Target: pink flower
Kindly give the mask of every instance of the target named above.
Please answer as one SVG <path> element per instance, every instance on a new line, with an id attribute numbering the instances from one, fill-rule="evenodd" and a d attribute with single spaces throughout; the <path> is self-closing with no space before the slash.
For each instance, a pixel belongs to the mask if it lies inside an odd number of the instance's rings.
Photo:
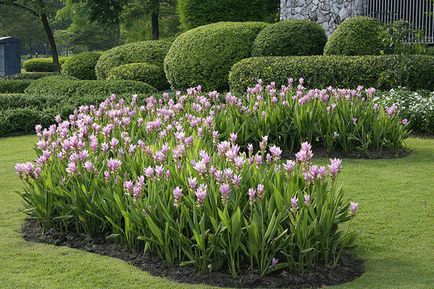
<path id="1" fill-rule="evenodd" d="M 387 115 L 390 117 L 392 117 L 395 113 L 397 109 L 396 105 L 394 103 L 391 107 L 387 107 L 386 110 Z"/>
<path id="2" fill-rule="evenodd" d="M 89 172 L 93 172 L 94 170 L 94 166 L 91 161 L 87 161 L 86 163 L 85 161 L 84 168 Z"/>
<path id="3" fill-rule="evenodd" d="M 178 185 L 173 191 L 174 203 L 175 206 L 178 206 L 180 201 L 182 197 L 182 187 L 181 189 Z"/>
<path id="4" fill-rule="evenodd" d="M 255 198 L 256 192 L 257 191 L 253 188 L 251 188 L 248 190 L 248 194 L 250 202 L 253 203 Z"/>
<path id="5" fill-rule="evenodd" d="M 335 178 L 340 171 L 342 167 L 342 161 L 339 159 L 333 158 L 335 159 L 330 159 L 330 165 L 328 165 L 330 173 L 330 176 L 333 178 Z"/>
<path id="6" fill-rule="evenodd" d="M 69 163 L 68 164 L 68 165 L 66 169 L 66 172 L 71 175 L 76 173 L 77 172 L 77 168 L 76 163 L 72 162 L 71 162 Z"/>
<path id="7" fill-rule="evenodd" d="M 292 197 L 291 200 L 291 209 L 294 210 L 292 211 L 297 210 L 298 206 L 298 198 L 296 197 Z"/>
<path id="8" fill-rule="evenodd" d="M 197 185 L 197 179 L 195 178 L 188 178 L 188 185 L 191 189 L 195 189 Z"/>
<path id="9" fill-rule="evenodd" d="M 291 160 L 286 160 L 288 161 L 284 164 L 283 165 L 284 168 L 287 173 L 291 173 L 293 171 L 296 164 L 295 162 Z"/>
<path id="10" fill-rule="evenodd" d="M 403 126 L 407 126 L 409 123 L 409 122 L 405 117 L 401 122 L 401 123 Z"/>
<path id="11" fill-rule="evenodd" d="M 358 209 L 359 204 L 355 202 L 351 202 L 350 205 L 350 210 L 352 216 L 353 214 L 353 217 L 356 213 Z"/>
<path id="12" fill-rule="evenodd" d="M 272 258 L 271 265 L 271 267 L 275 267 L 278 263 L 279 259 L 275 258 Z"/>
<path id="13" fill-rule="evenodd" d="M 144 173 L 147 178 L 152 178 L 154 173 L 154 169 L 150 166 L 148 166 L 145 170 L 145 172 Z"/>
<path id="14" fill-rule="evenodd" d="M 264 185 L 262 184 L 258 184 L 257 189 L 257 194 L 259 199 L 262 199 L 263 198 L 263 194 L 265 190 Z"/>
<path id="15" fill-rule="evenodd" d="M 112 158 L 107 161 L 107 164 L 110 171 L 115 172 L 119 170 L 121 166 L 121 161 L 116 159 L 112 159 Z"/>
<path id="16" fill-rule="evenodd" d="M 232 144 L 236 144 L 235 143 L 237 139 L 237 134 L 235 133 L 231 133 L 230 136 L 230 140 Z"/>
<path id="17" fill-rule="evenodd" d="M 226 183 L 225 183 L 221 185 L 220 190 L 222 201 L 225 202 L 228 200 L 230 192 L 230 185 Z"/>
<path id="18" fill-rule="evenodd" d="M 307 208 L 308 206 L 309 208 L 310 202 L 310 195 L 306 193 L 304 196 L 304 202 Z"/>
<path id="19" fill-rule="evenodd" d="M 272 155 L 275 160 L 279 160 L 281 156 L 282 151 L 279 147 L 275 146 L 272 146 L 270 149 L 270 151 Z"/>
<path id="20" fill-rule="evenodd" d="M 207 185 L 203 184 L 201 184 L 197 190 L 195 194 L 199 205 L 202 206 L 204 204 L 207 194 Z"/>
<path id="21" fill-rule="evenodd" d="M 127 192 L 131 193 L 133 189 L 133 182 L 128 180 L 129 181 L 125 181 L 124 184 L 124 188 Z"/>

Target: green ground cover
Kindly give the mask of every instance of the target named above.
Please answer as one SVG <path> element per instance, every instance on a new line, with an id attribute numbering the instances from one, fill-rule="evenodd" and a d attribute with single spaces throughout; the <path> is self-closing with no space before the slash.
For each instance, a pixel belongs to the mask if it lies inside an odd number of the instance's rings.
<path id="1" fill-rule="evenodd" d="M 352 229 L 358 231 L 359 237 L 358 256 L 366 260 L 366 273 L 356 281 L 332 288 L 434 288 L 434 139 L 412 139 L 408 140 L 408 145 L 413 151 L 411 155 L 402 159 L 380 160 L 343 160 L 344 167 L 340 179 L 344 184 L 347 198 L 357 200 L 360 204 L 360 210 L 352 225 Z M 24 162 L 34 158 L 32 147 L 37 138 L 31 136 L 0 139 L 0 288 L 124 288 L 185 288 L 186 284 L 179 284 L 161 278 L 153 277 L 120 260 L 96 255 L 69 248 L 29 243 L 21 238 L 19 231 L 25 216 L 22 212 L 22 203 L 16 191 L 20 189 L 20 181 L 15 175 L 14 167 L 16 162 Z M 193 288 L 204 288 L 207 286 L 189 286 Z"/>

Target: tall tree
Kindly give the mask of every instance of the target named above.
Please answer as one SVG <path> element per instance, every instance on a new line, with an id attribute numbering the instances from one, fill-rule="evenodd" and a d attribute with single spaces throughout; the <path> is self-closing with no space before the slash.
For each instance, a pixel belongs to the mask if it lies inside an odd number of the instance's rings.
<path id="1" fill-rule="evenodd" d="M 101 23 L 115 23 L 119 24 L 122 12 L 126 9 L 134 11 L 130 13 L 141 13 L 144 15 L 148 15 L 151 17 L 152 37 L 155 40 L 159 39 L 160 35 L 159 28 L 159 23 L 160 5 L 167 3 L 174 3 L 176 0 L 80 0 L 83 2 L 89 7 L 92 19 Z"/>
<path id="2" fill-rule="evenodd" d="M 0 5 L 15 7 L 22 9 L 27 11 L 37 18 L 42 24 L 46 33 L 52 56 L 53 60 L 54 71 L 60 72 L 60 67 L 58 53 L 56 44 L 52 29 L 49 22 L 49 18 L 60 6 L 59 1 L 55 0 L 0 0 Z"/>

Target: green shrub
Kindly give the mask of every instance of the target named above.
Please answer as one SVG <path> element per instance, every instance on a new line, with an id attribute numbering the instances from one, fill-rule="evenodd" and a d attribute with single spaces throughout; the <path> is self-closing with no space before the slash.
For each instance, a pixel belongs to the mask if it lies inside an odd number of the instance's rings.
<path id="1" fill-rule="evenodd" d="M 54 71 L 53 62 L 52 58 L 32 58 L 32 59 L 25 60 L 23 64 L 23 68 L 28 72 L 52 72 Z M 59 62 L 61 66 L 62 66 L 69 57 L 59 57 Z"/>
<path id="2" fill-rule="evenodd" d="M 101 52 L 84 52 L 72 56 L 63 64 L 62 69 L 62 73 L 68 76 L 74 77 L 78 79 L 87 80 L 96 80 L 95 67 L 101 55 Z"/>
<path id="3" fill-rule="evenodd" d="M 278 3 L 274 0 L 239 0 L 235 1 L 231 0 L 221 0 L 217 1 L 213 0 L 178 0 L 178 11 L 180 19 L 181 27 L 184 31 L 200 26 L 223 21 L 241 22 L 248 21 L 268 21 L 273 19 L 278 10 Z"/>
<path id="4" fill-rule="evenodd" d="M 163 68 L 159 67 L 155 65 L 144 63 L 131 63 L 112 68 L 109 72 L 107 80 L 132 80 L 144 82 L 149 84 L 159 90 L 163 90 L 169 87 Z"/>
<path id="5" fill-rule="evenodd" d="M 118 80 L 120 81 L 92 80 L 77 80 L 60 76 L 54 76 L 36 80 L 26 89 L 25 93 L 35 96 L 57 96 L 59 99 L 64 98 L 74 98 L 81 99 L 84 97 L 88 97 L 97 100 L 102 100 L 113 94 L 125 95 L 150 93 L 155 92 L 156 89 L 145 83 L 134 81 Z"/>
<path id="6" fill-rule="evenodd" d="M 259 33 L 255 41 L 252 52 L 253 56 L 281 56 L 304 55 L 316 55 L 323 54 L 324 47 L 327 41 L 326 31 L 318 23 L 307 20 L 287 20 L 269 25 Z"/>
<path id="7" fill-rule="evenodd" d="M 325 44 L 324 54 L 329 55 L 379 55 L 384 48 L 383 38 L 387 34 L 386 27 L 380 20 L 362 16 L 359 16 L 347 19 L 339 25 L 330 37 L 326 45 Z"/>
<path id="8" fill-rule="evenodd" d="M 340 87 L 354 87 L 361 85 L 368 87 L 376 87 L 380 89 L 388 89 L 399 86 L 405 86 L 413 90 L 420 89 L 434 89 L 434 57 L 425 55 L 412 55 L 406 56 L 387 55 L 383 56 L 316 56 L 284 57 L 265 57 L 244 59 L 234 65 L 231 71 L 229 79 L 232 92 L 244 92 L 246 88 L 256 85 L 256 79 L 262 79 L 266 82 L 275 81 L 278 85 L 286 84 L 289 77 L 296 79 L 305 78 L 308 87 L 315 87 L 324 88 L 329 86 Z"/>
<path id="9" fill-rule="evenodd" d="M 22 79 L 0 79 L 0 93 L 22 93 L 32 82 L 32 80 Z"/>
<path id="10" fill-rule="evenodd" d="M 2 79 L 22 79 L 33 80 L 38 79 L 49 76 L 55 75 L 58 73 L 52 72 L 24 72 L 22 73 L 10 76 L 2 77 L 0 77 L 0 81 Z"/>
<path id="11" fill-rule="evenodd" d="M 172 43 L 163 39 L 158 41 L 145 41 L 127 44 L 110 49 L 102 54 L 95 68 L 97 79 L 106 79 L 110 70 L 115 67 L 125 64 L 132 63 L 147 63 L 163 67 L 164 59 Z"/>
<path id="12" fill-rule="evenodd" d="M 222 22 L 199 27 L 186 32 L 182 34 L 175 40 L 166 57 L 165 62 L 165 72 L 170 84 L 177 88 L 185 88 L 197 85 L 202 85 L 205 89 L 210 90 L 219 89 L 223 90 L 228 88 L 228 77 L 231 66 L 241 59 L 250 57 L 253 43 L 257 35 L 267 24 L 259 22 Z"/>

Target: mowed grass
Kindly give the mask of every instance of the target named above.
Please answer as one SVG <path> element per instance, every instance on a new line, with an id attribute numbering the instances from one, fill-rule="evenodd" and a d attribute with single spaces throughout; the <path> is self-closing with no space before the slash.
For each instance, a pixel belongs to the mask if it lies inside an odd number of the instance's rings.
<path id="1" fill-rule="evenodd" d="M 434 139 L 410 139 L 407 144 L 413 151 L 411 155 L 403 159 L 381 160 L 344 160 L 344 168 L 340 179 L 344 184 L 347 197 L 360 203 L 360 211 L 350 228 L 359 232 L 359 245 L 356 253 L 366 261 L 365 265 L 366 273 L 360 278 L 352 282 L 331 288 L 434 288 Z M 0 139 L 0 288 L 93 288 L 123 288 L 206 288 L 207 286 L 190 286 L 151 276 L 122 261 L 64 247 L 57 247 L 50 245 L 28 243 L 21 238 L 19 231 L 24 218 L 22 202 L 16 192 L 22 185 L 15 175 L 14 166 L 16 162 L 28 161 L 34 158 L 33 146 L 35 136 Z"/>

